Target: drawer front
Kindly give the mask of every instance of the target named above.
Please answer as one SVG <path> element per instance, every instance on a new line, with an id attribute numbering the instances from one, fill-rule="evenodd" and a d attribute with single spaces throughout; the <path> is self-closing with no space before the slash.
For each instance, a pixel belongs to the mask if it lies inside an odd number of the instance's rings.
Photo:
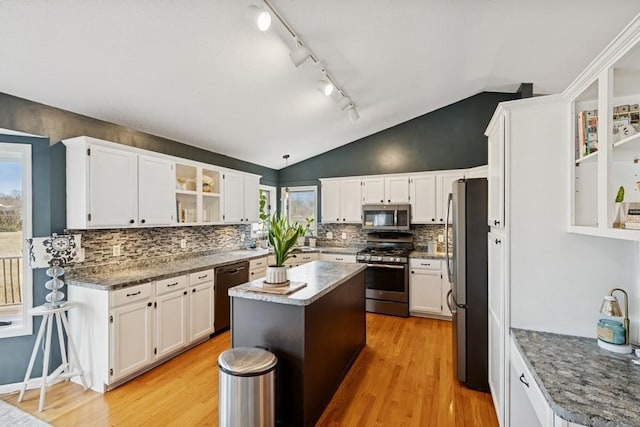
<path id="1" fill-rule="evenodd" d="M 525 390 L 530 402 L 533 407 L 540 422 L 544 426 L 553 425 L 553 413 L 545 398 L 524 361 L 523 357 L 511 337 L 510 344 L 510 353 L 511 363 L 518 376 L 517 380 L 518 384 Z"/>
<path id="2" fill-rule="evenodd" d="M 187 285 L 188 280 L 186 275 L 156 281 L 156 289 L 157 295 L 165 294 L 176 290 L 185 289 Z"/>
<path id="3" fill-rule="evenodd" d="M 305 263 L 317 260 L 318 258 L 318 254 L 316 253 L 304 253 L 300 254 L 296 254 L 297 258 L 296 258 L 298 263 Z"/>
<path id="4" fill-rule="evenodd" d="M 153 294 L 153 282 L 145 284 L 129 287 L 111 292 L 111 308 L 116 307 L 133 302 L 151 298 Z"/>
<path id="5" fill-rule="evenodd" d="M 410 261 L 410 268 L 415 269 L 423 269 L 436 270 L 440 271 L 442 262 L 441 260 L 424 259 L 412 258 Z"/>
<path id="6" fill-rule="evenodd" d="M 342 262 L 349 263 L 355 263 L 356 261 L 356 256 L 354 255 L 332 254 L 327 254 L 321 254 L 320 259 L 326 261 Z"/>
<path id="7" fill-rule="evenodd" d="M 249 273 L 249 280 L 251 281 L 256 279 L 261 278 L 266 276 L 266 266 L 265 268 L 252 269 Z"/>
<path id="8" fill-rule="evenodd" d="M 249 263 L 249 270 L 262 269 L 267 267 L 267 258 L 266 256 L 264 257 L 250 260 Z"/>
<path id="9" fill-rule="evenodd" d="M 189 286 L 194 286 L 205 282 L 209 282 L 214 280 L 214 269 L 209 269 L 189 274 Z"/>

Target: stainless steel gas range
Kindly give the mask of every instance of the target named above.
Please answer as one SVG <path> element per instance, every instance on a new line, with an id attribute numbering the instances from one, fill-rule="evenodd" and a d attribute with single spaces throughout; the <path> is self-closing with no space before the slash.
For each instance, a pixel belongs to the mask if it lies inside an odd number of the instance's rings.
<path id="1" fill-rule="evenodd" d="M 366 311 L 404 317 L 409 317 L 409 255 L 413 248 L 413 235 L 409 233 L 389 232 L 375 232 L 367 234 L 367 247 L 358 253 L 356 257 L 358 263 L 367 263 L 365 284 L 366 288 Z"/>

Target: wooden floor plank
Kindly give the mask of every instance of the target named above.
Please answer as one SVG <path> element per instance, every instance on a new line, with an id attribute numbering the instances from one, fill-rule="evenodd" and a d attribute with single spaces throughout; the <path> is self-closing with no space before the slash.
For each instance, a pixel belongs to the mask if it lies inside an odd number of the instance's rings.
<path id="1" fill-rule="evenodd" d="M 414 427 L 437 426 L 498 426 L 490 395 L 465 388 L 457 383 L 453 375 L 452 360 L 451 323 L 445 321 L 417 318 L 401 318 L 367 313 L 367 345 L 360 354 L 316 425 L 326 427 L 351 426 L 407 426 Z M 64 383 L 53 386 L 47 393 L 45 411 L 37 412 L 39 390 L 28 390 L 23 403 L 17 404 L 17 394 L 3 395 L 0 398 L 56 426 L 125 426 L 134 425 L 151 426 L 160 425 L 181 426 L 216 426 L 218 422 L 218 381 L 217 356 L 230 347 L 230 337 L 228 332 L 215 337 L 143 375 L 104 395 L 83 389 L 76 384 Z"/>

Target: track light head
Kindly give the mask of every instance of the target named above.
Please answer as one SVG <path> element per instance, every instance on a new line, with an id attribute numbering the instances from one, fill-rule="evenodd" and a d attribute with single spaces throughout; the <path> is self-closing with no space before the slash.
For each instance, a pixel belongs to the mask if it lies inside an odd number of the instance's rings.
<path id="1" fill-rule="evenodd" d="M 295 48 L 291 51 L 289 55 L 292 61 L 297 68 L 304 63 L 310 56 L 310 50 L 298 42 L 297 42 Z"/>
<path id="2" fill-rule="evenodd" d="M 347 111 L 349 117 L 352 122 L 354 122 L 358 120 L 360 116 L 355 106 L 352 105 Z"/>
<path id="3" fill-rule="evenodd" d="M 255 5 L 249 5 L 249 11 L 250 19 L 256 24 L 259 30 L 263 32 L 269 30 L 271 23 L 271 16 L 269 12 L 263 8 L 259 6 Z"/>
<path id="4" fill-rule="evenodd" d="M 352 100 L 347 96 L 342 95 L 338 102 L 338 105 L 341 110 L 344 111 L 352 105 Z"/>
<path id="5" fill-rule="evenodd" d="M 329 96 L 333 93 L 334 89 L 334 85 L 331 82 L 327 80 L 323 80 L 323 92 L 325 96 Z"/>

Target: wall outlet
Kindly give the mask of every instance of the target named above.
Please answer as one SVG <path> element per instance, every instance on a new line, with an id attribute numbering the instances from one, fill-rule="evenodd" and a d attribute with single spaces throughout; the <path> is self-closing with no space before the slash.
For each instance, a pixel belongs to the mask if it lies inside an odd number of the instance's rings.
<path id="1" fill-rule="evenodd" d="M 113 245 L 112 248 L 112 254 L 115 258 L 115 256 L 120 256 L 121 254 L 121 245 L 117 244 L 119 245 Z"/>
<path id="2" fill-rule="evenodd" d="M 443 243 L 444 241 L 444 236 L 445 235 L 441 234 L 439 235 L 438 236 L 438 242 Z"/>
<path id="3" fill-rule="evenodd" d="M 333 239 L 333 233 L 331 232 L 327 232 L 326 234 L 326 238 L 329 239 Z"/>
<path id="4" fill-rule="evenodd" d="M 347 239 L 347 235 L 346 232 L 342 232 L 341 237 L 343 240 Z"/>
<path id="5" fill-rule="evenodd" d="M 186 248 L 187 243 L 186 239 L 181 239 L 180 242 L 180 248 L 184 249 L 185 248 Z"/>

